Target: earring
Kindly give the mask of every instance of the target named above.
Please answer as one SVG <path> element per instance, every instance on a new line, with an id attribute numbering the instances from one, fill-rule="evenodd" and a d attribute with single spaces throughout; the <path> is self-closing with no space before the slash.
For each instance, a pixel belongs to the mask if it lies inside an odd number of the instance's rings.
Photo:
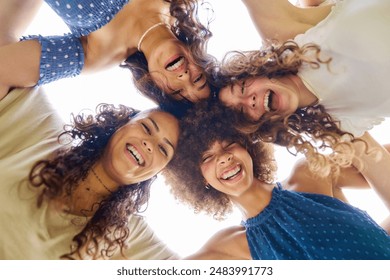
<path id="1" fill-rule="evenodd" d="M 211 185 L 207 183 L 205 186 L 206 189 L 209 190 L 211 186 L 209 186 Z"/>

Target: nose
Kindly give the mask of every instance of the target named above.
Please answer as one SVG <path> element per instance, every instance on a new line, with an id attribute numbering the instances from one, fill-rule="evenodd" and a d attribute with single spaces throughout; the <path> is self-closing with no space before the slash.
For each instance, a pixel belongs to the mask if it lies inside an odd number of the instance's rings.
<path id="1" fill-rule="evenodd" d="M 252 109 L 256 107 L 256 96 L 254 95 L 250 95 L 248 96 L 242 100 L 243 105 L 250 109 Z"/>
<path id="2" fill-rule="evenodd" d="M 186 71 L 182 73 L 177 76 L 180 80 L 188 79 L 189 77 L 189 70 L 187 69 Z"/>
<path id="3" fill-rule="evenodd" d="M 150 153 L 154 152 L 153 151 L 153 147 L 152 143 L 147 140 L 142 140 L 142 144 L 146 151 Z"/>
<path id="4" fill-rule="evenodd" d="M 233 155 L 230 153 L 224 152 L 226 153 L 221 154 L 219 157 L 218 162 L 220 165 L 224 165 L 228 163 L 233 159 Z"/>

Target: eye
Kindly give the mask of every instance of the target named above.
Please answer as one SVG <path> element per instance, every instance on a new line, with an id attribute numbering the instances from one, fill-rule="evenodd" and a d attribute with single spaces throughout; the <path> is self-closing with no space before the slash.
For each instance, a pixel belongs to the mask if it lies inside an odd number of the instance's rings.
<path id="1" fill-rule="evenodd" d="M 202 163 L 206 163 L 212 159 L 212 155 L 207 155 L 207 154 L 203 156 L 202 159 Z"/>
<path id="2" fill-rule="evenodd" d="M 159 145 L 159 149 L 162 154 L 166 157 L 168 157 L 168 153 L 166 149 L 163 145 Z"/>
<path id="3" fill-rule="evenodd" d="M 203 76 L 203 74 L 200 74 L 194 81 L 193 83 L 195 83 L 201 80 Z"/>
<path id="4" fill-rule="evenodd" d="M 242 95 L 244 95 L 245 85 L 245 80 L 243 80 L 241 86 L 241 91 Z"/>
<path id="5" fill-rule="evenodd" d="M 233 141 L 229 143 L 225 146 L 225 149 L 227 149 L 231 148 L 235 146 L 236 142 Z"/>
<path id="6" fill-rule="evenodd" d="M 182 89 L 178 89 L 180 90 L 176 90 L 172 92 L 171 93 L 172 96 L 181 95 L 183 91 Z"/>
<path id="7" fill-rule="evenodd" d="M 146 133 L 149 135 L 151 135 L 152 134 L 150 129 L 145 123 L 141 123 L 141 125 Z"/>

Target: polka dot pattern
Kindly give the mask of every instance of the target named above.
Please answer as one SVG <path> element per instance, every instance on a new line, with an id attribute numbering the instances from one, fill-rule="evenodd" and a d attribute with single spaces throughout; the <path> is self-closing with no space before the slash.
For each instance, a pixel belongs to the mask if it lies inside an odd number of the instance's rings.
<path id="1" fill-rule="evenodd" d="M 253 259 L 291 259 L 300 260 L 307 259 L 330 260 L 357 260 L 390 259 L 390 237 L 366 212 L 328 196 L 306 193 L 293 192 L 285 190 L 279 184 L 274 189 L 270 204 L 258 215 L 241 223 L 247 228 L 247 238 Z"/>
<path id="2" fill-rule="evenodd" d="M 60 16 L 70 29 L 72 33 L 61 36 L 52 36 L 44 37 L 39 35 L 23 37 L 22 40 L 26 40 L 37 39 L 40 43 L 42 48 L 40 64 L 40 78 L 37 85 L 49 83 L 62 78 L 73 77 L 80 74 L 84 64 L 84 52 L 79 37 L 87 35 L 108 23 L 123 7 L 130 0 L 89 0 L 81 1 L 45 0 L 46 3 Z"/>
<path id="3" fill-rule="evenodd" d="M 65 1 L 61 0 L 45 0 L 46 3 L 60 16 L 70 29 L 72 34 L 77 37 L 84 36 L 100 28 L 109 22 L 123 7 L 130 0 L 91 0 L 79 1 L 69 0 Z"/>
<path id="4" fill-rule="evenodd" d="M 26 40 L 37 39 L 41 45 L 42 50 L 41 51 L 40 78 L 37 84 L 38 85 L 49 83 L 62 78 L 73 77 L 80 74 L 81 71 L 84 64 L 84 54 L 82 45 L 80 39 L 73 36 L 73 34 L 68 34 L 63 36 L 48 36 L 44 37 L 39 35 L 37 36 L 30 36 L 22 38 L 22 40 Z"/>

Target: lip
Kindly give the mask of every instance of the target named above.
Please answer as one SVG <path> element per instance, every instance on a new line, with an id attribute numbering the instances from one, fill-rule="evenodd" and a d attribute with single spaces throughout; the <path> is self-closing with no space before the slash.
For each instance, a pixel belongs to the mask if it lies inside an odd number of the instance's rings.
<path id="1" fill-rule="evenodd" d="M 165 63 L 164 68 L 166 71 L 178 73 L 181 72 L 185 70 L 187 66 L 187 61 L 184 55 L 177 54 L 173 56 Z M 169 65 L 176 60 L 180 59 L 178 58 L 183 58 L 184 61 L 182 65 L 180 65 L 177 69 L 173 70 L 169 70 L 167 69 L 168 65 Z"/>
<path id="2" fill-rule="evenodd" d="M 134 144 L 126 143 L 126 145 L 124 149 L 125 156 L 129 159 L 131 163 L 137 166 L 139 166 L 143 167 L 146 165 L 146 161 L 144 153 L 139 149 Z M 143 163 L 141 164 L 137 161 L 134 155 L 128 150 L 128 146 L 130 146 L 134 149 L 139 153 L 143 160 Z"/>
<path id="3" fill-rule="evenodd" d="M 230 166 L 222 170 L 221 174 L 218 176 L 219 178 L 222 182 L 230 184 L 235 183 L 241 180 L 243 176 L 244 171 L 242 165 L 238 163 L 236 164 L 230 165 Z M 241 169 L 232 177 L 228 179 L 223 179 L 223 175 L 225 175 L 230 172 L 232 172 L 237 168 Z"/>

